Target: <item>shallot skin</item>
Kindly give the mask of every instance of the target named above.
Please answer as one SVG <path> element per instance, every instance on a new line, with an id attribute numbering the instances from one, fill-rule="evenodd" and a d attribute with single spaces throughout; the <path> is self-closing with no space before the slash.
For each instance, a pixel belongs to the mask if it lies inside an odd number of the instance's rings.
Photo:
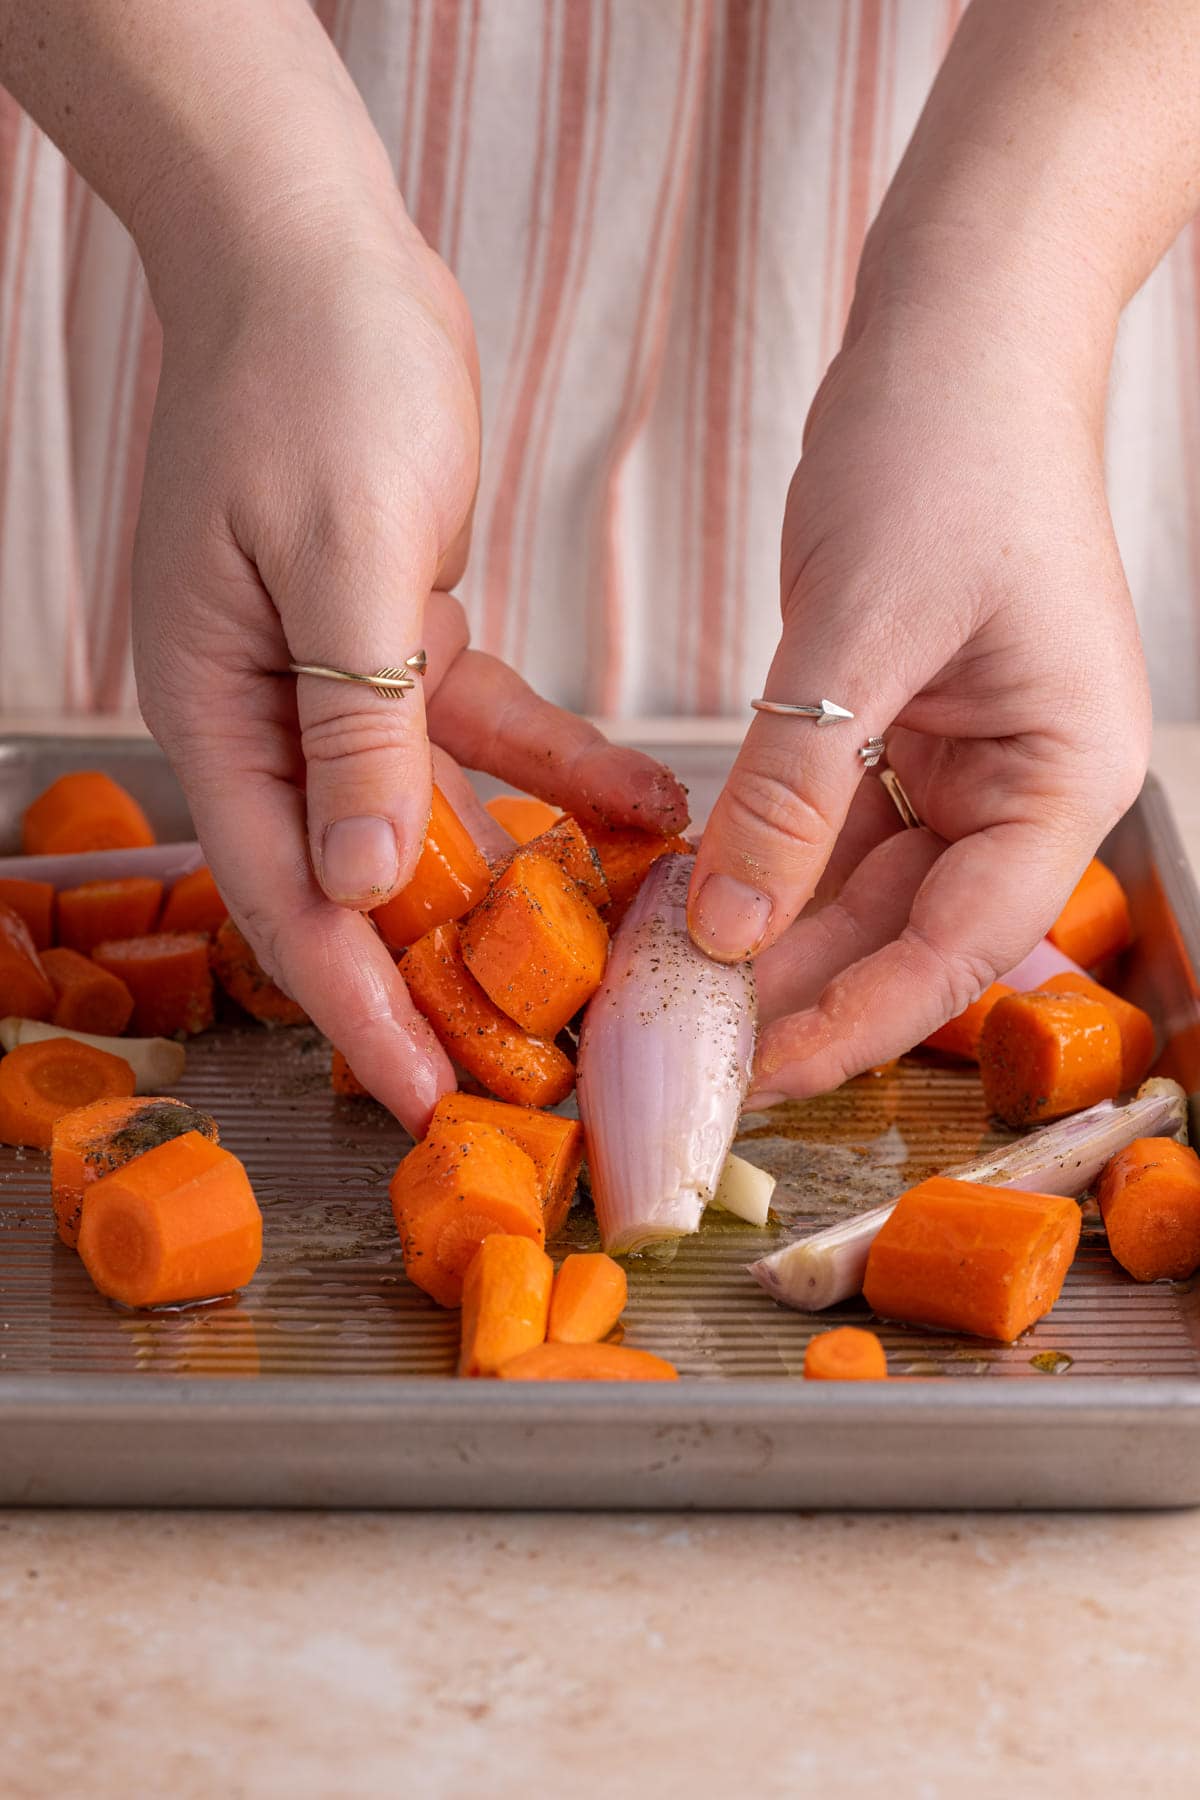
<path id="1" fill-rule="evenodd" d="M 693 943 L 687 929 L 686 900 L 695 857 L 668 854 L 653 865 L 614 938 L 604 980 L 585 1011 L 578 1056 L 578 1104 L 586 1136 L 591 1185 L 604 1249 L 618 1255 L 695 1232 L 721 1173 L 750 1081 L 756 1022 L 755 982 L 750 964 L 722 965 L 708 959 Z"/>

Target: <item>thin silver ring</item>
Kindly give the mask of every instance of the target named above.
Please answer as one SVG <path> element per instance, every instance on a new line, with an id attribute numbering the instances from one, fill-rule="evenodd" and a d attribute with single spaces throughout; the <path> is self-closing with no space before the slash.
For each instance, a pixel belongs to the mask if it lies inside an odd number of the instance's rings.
<path id="1" fill-rule="evenodd" d="M 398 699 L 416 686 L 416 678 L 424 676 L 427 665 L 426 652 L 422 647 L 398 667 L 385 667 L 372 674 L 360 674 L 324 665 L 293 662 L 288 664 L 291 673 L 367 685 L 383 698 Z"/>
<path id="2" fill-rule="evenodd" d="M 818 703 L 797 703 L 771 700 L 760 697 L 752 700 L 750 704 L 754 710 L 766 713 L 813 718 L 820 727 L 851 720 L 855 717 L 854 712 L 824 697 Z"/>

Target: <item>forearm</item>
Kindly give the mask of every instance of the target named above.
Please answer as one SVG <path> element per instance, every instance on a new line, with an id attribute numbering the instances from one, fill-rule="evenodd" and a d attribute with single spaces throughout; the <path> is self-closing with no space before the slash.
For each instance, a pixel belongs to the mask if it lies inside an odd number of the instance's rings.
<path id="1" fill-rule="evenodd" d="M 1200 0 L 975 0 L 962 25 L 868 240 L 851 327 L 857 331 L 878 307 L 942 308 L 952 296 L 1011 346 L 1016 337 L 1082 376 L 1104 375 L 1120 310 L 1146 277 L 1200 202 Z"/>
<path id="2" fill-rule="evenodd" d="M 372 209 L 402 217 L 385 151 L 346 72 L 304 0 L 135 0 L 0 0 L 0 78 L 128 227 L 144 256 L 161 309 L 217 266 L 236 283 L 238 266 L 299 229 L 336 244 L 349 221 Z"/>

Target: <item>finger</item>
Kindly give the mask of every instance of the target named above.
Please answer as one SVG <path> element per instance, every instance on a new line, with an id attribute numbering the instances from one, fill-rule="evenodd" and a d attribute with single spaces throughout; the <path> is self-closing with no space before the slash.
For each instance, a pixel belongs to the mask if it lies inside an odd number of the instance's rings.
<path id="1" fill-rule="evenodd" d="M 809 903 L 810 909 L 837 897 L 848 879 L 875 847 L 902 829 L 902 822 L 894 804 L 878 779 L 861 780 L 853 796 L 845 821 Z"/>
<path id="2" fill-rule="evenodd" d="M 542 699 L 512 669 L 485 653 L 468 650 L 459 656 L 429 701 L 430 730 L 463 767 L 481 769 L 582 817 L 665 832 L 679 832 L 688 822 L 687 792 L 667 768 L 637 750 L 611 745 L 592 724 Z"/>
<path id="3" fill-rule="evenodd" d="M 945 846 L 934 834 L 923 830 L 899 830 L 868 852 L 848 876 L 836 898 L 811 915 L 799 918 L 786 934 L 755 961 L 760 1023 L 765 1025 L 782 1016 L 815 1005 L 831 980 L 852 964 L 882 949 L 904 930 L 917 892 Z"/>
<path id="4" fill-rule="evenodd" d="M 1058 913 L 1090 851 L 1087 831 L 1061 831 L 1051 819 L 995 824 L 951 846 L 937 859 L 915 896 L 907 924 L 895 940 L 844 970 L 827 984 L 815 1005 L 769 1025 L 759 1040 L 754 1091 L 759 1102 L 786 1094 L 800 1096 L 829 1091 L 853 1074 L 898 1056 L 971 1004 L 1002 971 L 1013 966 L 1043 934 Z"/>

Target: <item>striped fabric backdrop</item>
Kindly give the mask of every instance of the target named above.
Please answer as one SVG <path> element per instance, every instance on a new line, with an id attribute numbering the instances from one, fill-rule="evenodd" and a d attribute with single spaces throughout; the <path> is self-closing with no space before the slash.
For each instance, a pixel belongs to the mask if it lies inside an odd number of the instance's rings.
<path id="1" fill-rule="evenodd" d="M 454 268 L 473 307 L 483 363 L 485 458 L 472 565 L 462 589 L 478 638 L 566 704 L 608 713 L 743 712 L 776 643 L 778 542 L 782 508 L 809 400 L 840 337 L 862 239 L 962 11 L 957 0 L 435 0 L 318 0 L 317 11 L 366 98 L 418 225 Z M 159 355 L 158 328 L 127 236 L 35 127 L 0 93 L 0 708 L 123 711 L 135 706 L 129 659 L 129 553 Z M 1110 477 L 1117 527 L 1144 628 L 1160 717 L 1200 716 L 1200 234 L 1189 231 L 1129 310 L 1121 336 L 1111 404 Z"/>

